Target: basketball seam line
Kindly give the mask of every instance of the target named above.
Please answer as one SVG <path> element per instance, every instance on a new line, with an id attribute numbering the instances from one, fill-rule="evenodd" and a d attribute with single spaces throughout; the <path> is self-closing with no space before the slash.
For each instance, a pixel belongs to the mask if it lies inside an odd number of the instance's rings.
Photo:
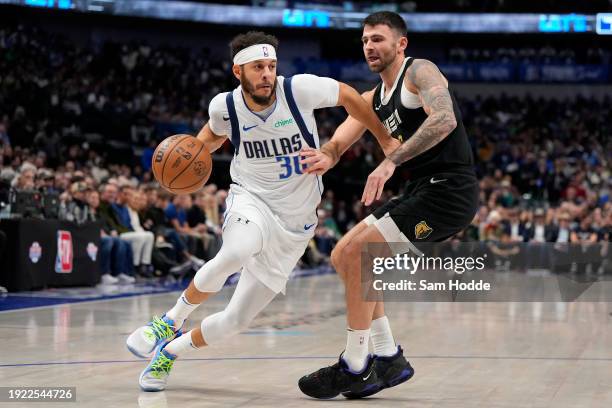
<path id="1" fill-rule="evenodd" d="M 192 187 L 201 182 L 204 177 L 202 177 L 195 183 L 191 184 L 191 185 L 179 188 L 172 188 L 174 190 L 181 190 L 188 189 Z M 211 166 L 210 166 L 212 169 L 212 157 L 211 160 Z M 168 187 L 170 188 L 172 187 Z M 199 152 L 198 153 L 199 155 Z"/>
<path id="2" fill-rule="evenodd" d="M 164 162 L 162 166 L 161 175 L 161 183 L 164 187 L 165 185 L 164 181 L 165 173 L 165 168 L 167 161 L 168 163 L 168 158 L 170 154 L 169 154 L 167 155 L 166 156 Z M 189 135 L 186 135 L 182 137 L 175 146 L 179 144 L 183 140 L 187 137 L 189 137 Z"/>
<path id="3" fill-rule="evenodd" d="M 202 145 L 199 150 L 188 163 L 183 170 L 176 175 L 168 184 L 168 188 L 171 188 L 172 190 L 172 183 L 186 171 L 195 160 L 196 157 L 200 154 L 202 150 L 205 146 L 203 142 L 202 141 Z"/>

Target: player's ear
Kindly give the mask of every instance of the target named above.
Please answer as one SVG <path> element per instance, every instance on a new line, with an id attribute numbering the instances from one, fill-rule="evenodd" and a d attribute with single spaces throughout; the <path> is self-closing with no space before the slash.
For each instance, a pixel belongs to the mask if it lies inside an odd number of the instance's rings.
<path id="1" fill-rule="evenodd" d="M 234 64 L 232 68 L 232 71 L 236 79 L 238 79 L 240 82 L 240 71 L 241 67 L 238 65 Z"/>
<path id="2" fill-rule="evenodd" d="M 408 44 L 408 38 L 404 36 L 401 36 L 399 40 L 399 49 L 403 52 L 407 48 Z"/>

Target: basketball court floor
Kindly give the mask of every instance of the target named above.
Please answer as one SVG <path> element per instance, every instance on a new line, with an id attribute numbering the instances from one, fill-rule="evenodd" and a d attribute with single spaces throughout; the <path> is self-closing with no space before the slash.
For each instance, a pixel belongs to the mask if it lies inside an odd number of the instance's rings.
<path id="1" fill-rule="evenodd" d="M 153 315 L 163 313 L 174 303 L 179 292 L 156 293 L 91 302 L 71 303 L 0 312 L 0 336 L 3 346 L 0 355 L 0 386 L 76 386 L 77 403 L 0 403 L 5 406 L 102 407 L 338 407 L 342 406 L 451 407 L 612 407 L 612 304 L 603 302 L 539 303 L 389 303 L 387 309 L 397 341 L 402 345 L 417 374 L 411 381 L 361 401 L 316 401 L 303 396 L 296 385 L 300 376 L 333 362 L 345 345 L 345 314 L 342 289 L 337 276 L 327 274 L 290 280 L 286 297 L 281 295 L 255 320 L 250 329 L 221 345 L 190 353 L 176 362 L 166 391 L 161 393 L 142 393 L 137 385 L 139 373 L 147 363 L 132 356 L 125 348 L 126 336 Z M 221 310 L 234 289 L 228 287 L 191 315 L 190 328 L 206 315 Z"/>

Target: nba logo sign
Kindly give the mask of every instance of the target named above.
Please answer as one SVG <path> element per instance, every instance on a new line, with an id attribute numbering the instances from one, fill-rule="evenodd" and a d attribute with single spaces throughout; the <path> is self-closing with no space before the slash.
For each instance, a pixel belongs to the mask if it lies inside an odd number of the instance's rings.
<path id="1" fill-rule="evenodd" d="M 71 234 L 69 231 L 64 231 L 60 230 L 57 234 L 57 255 L 55 265 L 55 271 L 58 273 L 71 273 L 73 268 L 73 250 Z"/>
<path id="2" fill-rule="evenodd" d="M 39 243 L 35 241 L 36 242 L 33 242 L 29 249 L 29 257 L 32 263 L 36 264 L 40 259 L 42 254 L 42 248 Z"/>
<path id="3" fill-rule="evenodd" d="M 94 244 L 95 243 L 89 242 L 86 248 L 87 253 L 90 259 L 94 262 L 96 261 L 98 251 L 98 247 Z"/>
<path id="4" fill-rule="evenodd" d="M 598 13 L 596 19 L 596 30 L 597 34 L 602 35 L 612 35 L 612 13 Z"/>
<path id="5" fill-rule="evenodd" d="M 268 57 L 269 55 L 269 54 L 268 50 L 266 46 L 263 46 L 262 49 L 264 57 Z"/>

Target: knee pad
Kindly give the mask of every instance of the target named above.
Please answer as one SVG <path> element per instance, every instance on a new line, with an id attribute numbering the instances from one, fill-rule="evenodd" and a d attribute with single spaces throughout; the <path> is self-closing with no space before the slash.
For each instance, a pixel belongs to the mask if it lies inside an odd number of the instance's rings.
<path id="1" fill-rule="evenodd" d="M 228 277 L 233 274 L 240 271 L 243 265 L 253 256 L 261 251 L 263 241 L 261 232 L 258 226 L 252 223 L 246 224 L 229 221 L 223 233 L 223 243 L 219 251 L 215 257 L 204 265 L 196 274 L 194 278 L 194 284 L 197 289 L 202 292 L 216 292 L 220 290 Z"/>
<path id="2" fill-rule="evenodd" d="M 235 335 L 248 328 L 250 321 L 248 317 L 238 315 L 235 313 L 229 312 L 227 309 L 221 312 L 216 313 L 203 319 L 201 323 L 201 328 L 204 339 L 208 345 L 221 343 L 220 341 Z"/>
<path id="3" fill-rule="evenodd" d="M 232 258 L 224 254 L 220 251 L 213 259 L 209 261 L 198 270 L 193 280 L 196 289 L 201 292 L 217 292 L 221 290 L 225 282 L 229 276 L 237 272 L 239 272 L 243 264 L 242 260 L 238 258 Z"/>

